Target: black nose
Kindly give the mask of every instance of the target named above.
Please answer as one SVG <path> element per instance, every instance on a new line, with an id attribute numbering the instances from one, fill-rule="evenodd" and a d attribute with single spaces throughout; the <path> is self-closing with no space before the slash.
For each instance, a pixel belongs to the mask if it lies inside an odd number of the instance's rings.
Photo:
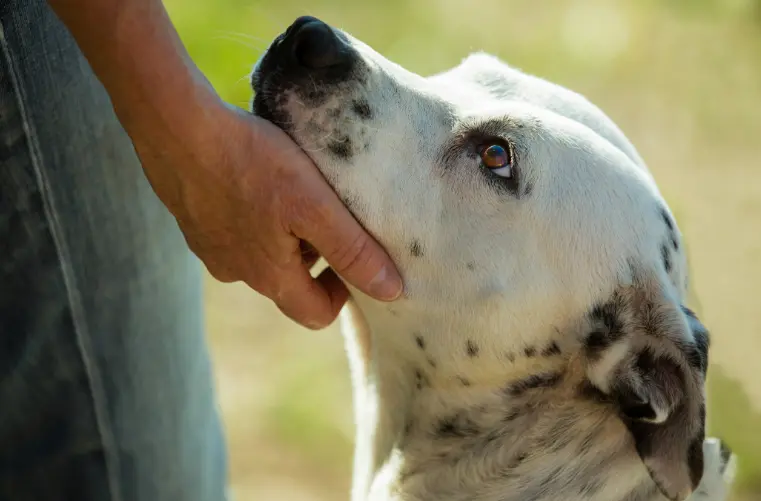
<path id="1" fill-rule="evenodd" d="M 313 17 L 304 16 L 297 19 L 287 30 L 284 39 L 285 45 L 290 47 L 291 55 L 297 64 L 308 69 L 325 69 L 346 64 L 350 61 L 351 55 L 348 45 L 344 39 L 325 23 Z"/>

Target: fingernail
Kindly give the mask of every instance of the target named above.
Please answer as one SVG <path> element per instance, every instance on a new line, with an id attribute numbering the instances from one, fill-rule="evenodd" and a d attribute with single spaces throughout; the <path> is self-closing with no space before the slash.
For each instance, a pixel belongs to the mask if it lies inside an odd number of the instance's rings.
<path id="1" fill-rule="evenodd" d="M 396 273 L 390 274 L 387 268 L 383 267 L 370 282 L 369 287 L 370 294 L 379 299 L 389 301 L 396 299 L 401 295 L 403 288 L 401 277 Z"/>

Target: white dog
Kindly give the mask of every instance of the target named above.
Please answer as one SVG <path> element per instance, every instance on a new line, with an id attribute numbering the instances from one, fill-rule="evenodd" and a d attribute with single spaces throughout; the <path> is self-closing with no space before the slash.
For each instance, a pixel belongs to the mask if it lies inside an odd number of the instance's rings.
<path id="1" fill-rule="evenodd" d="M 605 114 L 578 94 L 521 72 L 486 54 L 475 54 L 450 71 L 424 79 L 387 60 L 360 41 L 313 18 L 302 17 L 277 38 L 253 70 L 254 112 L 283 128 L 308 153 L 356 217 L 390 252 L 405 279 L 404 297 L 389 305 L 353 291 L 355 302 L 345 313 L 344 327 L 354 380 L 357 433 L 353 501 L 588 501 L 723 500 L 731 476 L 730 453 L 716 440 L 704 440 L 708 332 L 683 304 L 687 280 L 681 237 L 667 205 L 634 147 Z"/>

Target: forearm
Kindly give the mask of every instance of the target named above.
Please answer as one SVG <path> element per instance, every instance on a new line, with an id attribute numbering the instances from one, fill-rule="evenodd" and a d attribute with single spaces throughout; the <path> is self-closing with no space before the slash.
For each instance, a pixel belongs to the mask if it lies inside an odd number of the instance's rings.
<path id="1" fill-rule="evenodd" d="M 136 124 L 140 127 L 155 127 L 170 131 L 187 124 L 198 123 L 210 104 L 219 104 L 219 99 L 209 83 L 191 60 L 170 20 L 161 0 L 49 0 L 49 4 L 67 26 L 96 74 L 108 92 L 119 118 L 126 127 Z"/>

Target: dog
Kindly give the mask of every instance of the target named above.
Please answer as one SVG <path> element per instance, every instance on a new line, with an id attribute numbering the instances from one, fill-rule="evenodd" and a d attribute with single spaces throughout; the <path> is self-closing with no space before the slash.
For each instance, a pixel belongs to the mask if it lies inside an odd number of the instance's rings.
<path id="1" fill-rule="evenodd" d="M 353 501 L 642 501 L 671 500 L 722 501 L 731 483 L 735 458 L 721 441 L 705 437 L 705 379 L 708 367 L 709 333 L 685 302 L 688 283 L 684 244 L 676 222 L 647 167 L 625 135 L 602 111 L 575 92 L 522 72 L 488 54 L 474 53 L 450 70 L 427 78 L 405 70 L 347 33 L 309 16 L 300 18 L 274 40 L 252 70 L 253 113 L 278 125 L 303 148 L 357 219 L 387 249 L 405 279 L 404 295 L 393 303 L 378 302 L 355 289 L 341 319 L 352 375 L 357 433 L 352 494 Z"/>

